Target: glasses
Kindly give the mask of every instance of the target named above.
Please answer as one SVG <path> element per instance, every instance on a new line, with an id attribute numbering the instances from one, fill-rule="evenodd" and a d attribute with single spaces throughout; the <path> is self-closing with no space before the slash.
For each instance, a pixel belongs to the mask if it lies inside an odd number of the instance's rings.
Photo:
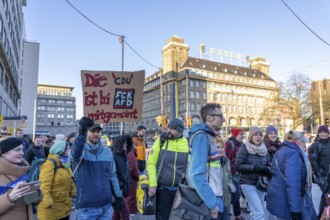
<path id="1" fill-rule="evenodd" d="M 211 116 L 217 116 L 221 118 L 219 119 L 223 119 L 223 114 L 208 114 Z"/>

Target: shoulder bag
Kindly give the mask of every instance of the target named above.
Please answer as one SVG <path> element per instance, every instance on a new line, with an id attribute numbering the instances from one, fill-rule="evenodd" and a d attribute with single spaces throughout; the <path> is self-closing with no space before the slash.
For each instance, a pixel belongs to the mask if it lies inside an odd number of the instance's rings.
<path id="1" fill-rule="evenodd" d="M 184 219 L 189 219 L 194 220 L 192 219 L 205 220 L 210 220 L 210 211 L 198 194 L 196 190 L 193 187 L 189 186 L 186 176 L 186 169 L 181 180 L 180 180 L 178 188 L 175 197 L 172 207 L 170 217 L 169 219 L 174 220 Z M 209 138 L 207 135 L 208 141 L 208 158 L 211 154 L 211 151 Z M 193 138 L 197 136 L 200 133 L 204 133 L 206 136 L 205 132 L 199 131 L 192 137 L 191 142 L 192 143 Z M 210 163 L 208 163 L 208 175 L 210 171 Z"/>

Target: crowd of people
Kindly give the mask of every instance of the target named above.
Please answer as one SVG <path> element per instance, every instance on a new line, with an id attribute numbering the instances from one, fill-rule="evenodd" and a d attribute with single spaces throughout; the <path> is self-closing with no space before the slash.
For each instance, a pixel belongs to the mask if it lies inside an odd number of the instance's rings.
<path id="1" fill-rule="evenodd" d="M 253 220 L 297 220 L 304 219 L 305 212 L 302 199 L 306 195 L 310 194 L 312 181 L 318 184 L 322 192 L 318 217 L 320 219 L 329 199 L 330 189 L 330 145 L 329 128 L 323 125 L 318 128 L 317 137 L 307 150 L 306 145 L 309 141 L 301 131 L 288 131 L 280 141 L 278 129 L 270 124 L 265 130 L 259 127 L 250 127 L 248 131 L 240 128 L 231 128 L 231 136 L 225 141 L 219 134 L 225 119 L 219 104 L 209 103 L 202 107 L 200 114 L 202 122 L 191 126 L 188 139 L 183 136 L 185 126 L 179 118 L 172 119 L 165 132 L 158 137 L 151 148 L 150 154 L 147 156 L 147 145 L 145 139 L 146 127 L 139 126 L 134 136 L 126 134 L 115 137 L 111 142 L 105 137 L 101 137 L 102 127 L 86 116 L 79 119 L 79 130 L 66 136 L 58 133 L 53 139 L 44 135 L 35 138 L 31 145 L 23 136 L 23 131 L 18 129 L 15 136 L 5 136 L 0 138 L 0 219 L 32 220 L 35 212 L 39 220 L 69 220 L 73 211 L 76 219 L 83 220 L 103 219 L 128 220 L 138 213 L 136 193 L 140 174 L 148 174 L 149 186 L 147 193 L 148 197 L 156 197 L 155 219 L 160 220 L 171 219 L 172 206 L 175 201 L 181 178 L 186 177 L 188 183 L 196 192 L 209 211 L 207 219 L 236 220 L 244 220 L 242 212 L 250 212 Z M 39 173 L 40 189 L 31 192 L 29 174 L 33 166 L 40 160 L 44 160 Z M 247 206 L 242 207 L 242 201 L 246 202 Z"/>

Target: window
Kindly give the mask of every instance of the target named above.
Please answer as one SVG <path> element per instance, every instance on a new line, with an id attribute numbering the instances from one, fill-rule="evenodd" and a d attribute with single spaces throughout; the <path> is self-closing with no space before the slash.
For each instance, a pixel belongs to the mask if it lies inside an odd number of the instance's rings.
<path id="1" fill-rule="evenodd" d="M 196 110 L 199 111 L 200 111 L 200 104 L 198 102 L 196 105 Z"/>
<path id="2" fill-rule="evenodd" d="M 57 117 L 59 119 L 64 119 L 64 115 L 62 114 L 58 114 Z"/>
<path id="3" fill-rule="evenodd" d="M 73 115 L 67 115 L 68 120 L 69 119 L 73 119 Z"/>
<path id="4" fill-rule="evenodd" d="M 44 118 L 44 114 L 37 114 L 37 118 Z"/>
<path id="5" fill-rule="evenodd" d="M 190 87 L 194 87 L 194 80 L 190 80 Z"/>
<path id="6" fill-rule="evenodd" d="M 191 91 L 190 94 L 190 98 L 194 98 L 194 91 Z"/>
<path id="7" fill-rule="evenodd" d="M 206 88 L 206 82 L 204 81 L 201 83 L 203 84 L 203 88 Z"/>
<path id="8" fill-rule="evenodd" d="M 195 104 L 194 103 L 190 103 L 190 110 L 193 111 L 195 110 Z"/>
<path id="9" fill-rule="evenodd" d="M 196 81 L 196 86 L 198 89 L 199 85 L 199 81 Z"/>
<path id="10" fill-rule="evenodd" d="M 200 99 L 200 93 L 198 92 L 196 92 L 196 99 Z"/>
<path id="11" fill-rule="evenodd" d="M 55 100 L 50 100 L 52 99 L 48 100 L 49 103 L 55 103 Z"/>
<path id="12" fill-rule="evenodd" d="M 48 118 L 55 118 L 55 115 L 53 114 L 48 114 Z"/>
<path id="13" fill-rule="evenodd" d="M 203 99 L 206 100 L 206 92 L 203 92 Z"/>

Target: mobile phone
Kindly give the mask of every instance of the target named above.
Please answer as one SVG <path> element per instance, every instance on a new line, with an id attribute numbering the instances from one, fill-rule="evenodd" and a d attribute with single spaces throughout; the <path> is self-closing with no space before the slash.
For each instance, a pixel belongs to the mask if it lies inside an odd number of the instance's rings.
<path id="1" fill-rule="evenodd" d="M 40 188 L 41 181 L 35 181 L 33 182 L 29 182 L 25 184 L 30 186 L 30 187 L 29 191 L 27 193 L 39 190 Z"/>

